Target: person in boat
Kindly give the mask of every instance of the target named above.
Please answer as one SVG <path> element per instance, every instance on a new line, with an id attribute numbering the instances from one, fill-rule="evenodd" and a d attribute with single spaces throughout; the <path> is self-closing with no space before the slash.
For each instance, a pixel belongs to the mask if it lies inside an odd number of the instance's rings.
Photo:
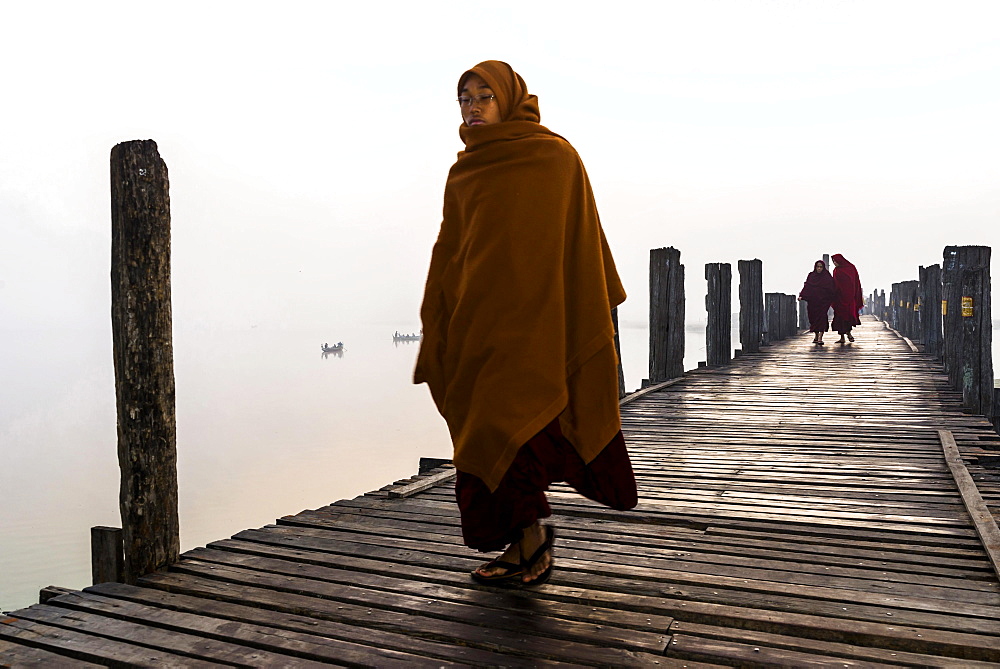
<path id="1" fill-rule="evenodd" d="M 859 312 L 864 308 L 864 299 L 857 268 L 841 254 L 831 255 L 835 268 L 832 275 L 836 286 L 836 296 L 833 303 L 834 315 L 832 327 L 840 334 L 839 344 L 845 344 L 845 336 L 850 342 L 854 342 L 855 338 L 851 332 L 852 328 L 860 324 Z"/>
<path id="2" fill-rule="evenodd" d="M 810 331 L 814 333 L 814 344 L 823 345 L 823 334 L 829 330 L 829 310 L 836 295 L 836 289 L 834 281 L 823 260 L 817 260 L 814 264 L 814 269 L 808 275 L 797 299 L 807 301 L 807 312 L 810 325 Z"/>
<path id="3" fill-rule="evenodd" d="M 481 583 L 520 585 L 543 584 L 552 574 L 555 528 L 539 522 L 552 514 L 544 493 L 552 482 L 566 481 L 584 496 L 619 510 L 631 509 L 637 502 L 636 482 L 620 427 L 616 354 L 611 309 L 626 299 L 600 220 L 583 162 L 568 141 L 541 125 L 537 96 L 530 94 L 523 79 L 506 62 L 486 61 L 461 74 L 457 87 L 462 123 L 458 132 L 465 145 L 449 173 L 444 193 L 443 220 L 432 254 L 421 310 L 423 336 L 413 382 L 427 383 L 437 407 L 450 427 L 457 473 L 455 489 L 465 545 L 482 552 L 503 552 L 472 572 L 471 577 Z"/>

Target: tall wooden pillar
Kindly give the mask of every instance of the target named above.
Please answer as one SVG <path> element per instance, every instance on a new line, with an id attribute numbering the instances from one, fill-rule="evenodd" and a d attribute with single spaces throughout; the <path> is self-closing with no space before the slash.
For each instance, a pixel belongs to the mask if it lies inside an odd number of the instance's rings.
<path id="1" fill-rule="evenodd" d="M 991 317 L 990 272 L 987 258 L 987 265 L 961 269 L 961 304 L 962 346 L 960 368 L 960 376 L 962 383 L 963 403 L 976 413 L 992 418 L 993 412 L 992 324 Z"/>
<path id="2" fill-rule="evenodd" d="M 175 399 L 172 348 L 169 185 L 167 169 L 152 140 L 119 143 L 111 151 L 111 280 L 112 326 L 118 424 L 118 455 L 121 474 L 120 498 L 124 551 L 124 581 L 134 583 L 138 577 L 176 561 L 179 554 L 179 532 L 176 459 Z"/>
<path id="3" fill-rule="evenodd" d="M 762 262 L 758 259 L 738 261 L 740 310 L 739 315 L 739 327 L 741 348 L 744 353 L 755 353 L 759 351 L 764 329 L 763 291 L 762 286 Z"/>
<path id="4" fill-rule="evenodd" d="M 727 365 L 732 359 L 731 325 L 731 287 L 732 279 L 730 263 L 709 263 L 704 267 L 707 284 L 706 307 L 707 311 L 706 342 L 706 359 L 709 366 Z"/>
<path id="5" fill-rule="evenodd" d="M 684 287 L 684 267 L 680 261 L 680 251 L 672 247 L 650 250 L 650 314 L 649 321 L 650 341 L 649 364 L 649 383 L 658 383 L 683 375 L 685 298 Z"/>
<path id="6" fill-rule="evenodd" d="M 919 299 L 920 307 L 921 339 L 926 353 L 937 358 L 941 356 L 942 337 L 941 314 L 941 266 L 936 264 L 928 267 L 920 266 L 920 295 Z"/>

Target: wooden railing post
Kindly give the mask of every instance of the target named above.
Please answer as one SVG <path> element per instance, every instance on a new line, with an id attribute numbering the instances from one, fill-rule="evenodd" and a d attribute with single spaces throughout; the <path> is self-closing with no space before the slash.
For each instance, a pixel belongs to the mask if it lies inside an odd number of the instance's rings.
<path id="1" fill-rule="evenodd" d="M 941 270 L 940 265 L 936 264 L 928 267 L 920 266 L 919 271 L 920 294 L 919 298 L 920 308 L 921 338 L 926 353 L 940 359 L 941 353 L 942 336 L 941 323 Z"/>
<path id="2" fill-rule="evenodd" d="M 768 345 L 781 339 L 780 332 L 780 293 L 765 293 L 764 298 L 764 305 L 765 327 L 764 343 Z"/>
<path id="3" fill-rule="evenodd" d="M 649 363 L 649 383 L 658 383 L 683 375 L 685 298 L 684 287 L 684 267 L 680 261 L 680 251 L 672 247 L 650 250 L 650 313 L 649 322 L 650 340 Z"/>
<path id="4" fill-rule="evenodd" d="M 118 455 L 121 474 L 120 499 L 124 549 L 124 580 L 133 584 L 138 577 L 176 561 L 179 554 L 179 533 L 176 460 L 175 392 L 173 368 L 170 275 L 170 227 L 168 171 L 152 139 L 119 143 L 111 151 L 111 307 L 118 424 Z"/>
<path id="5" fill-rule="evenodd" d="M 732 278 L 730 263 L 709 263 L 704 266 L 707 283 L 706 307 L 707 311 L 706 342 L 706 359 L 709 366 L 727 365 L 732 359 L 731 324 L 731 288 Z"/>
<path id="6" fill-rule="evenodd" d="M 950 384 L 955 390 L 962 390 L 964 385 L 963 375 L 964 326 L 962 322 L 962 271 L 968 269 L 989 268 L 990 260 L 990 246 L 946 246 L 943 253 L 942 272 L 942 293 L 944 361 Z"/>
<path id="7" fill-rule="evenodd" d="M 617 307 L 611 309 L 611 315 L 614 328 L 614 341 L 618 362 L 617 369 L 618 375 L 619 399 L 624 398 L 626 393 L 622 361 Z"/>
<path id="8" fill-rule="evenodd" d="M 754 353 L 759 352 L 764 329 L 763 293 L 762 284 L 762 262 L 758 259 L 738 261 L 740 310 L 739 315 L 739 326 L 741 349 L 743 353 Z"/>
<path id="9" fill-rule="evenodd" d="M 986 258 L 980 257 L 984 264 L 961 269 L 961 309 L 962 331 L 961 372 L 963 403 L 976 413 L 992 418 L 993 407 L 992 329 L 989 260 L 987 252 Z"/>
<path id="10" fill-rule="evenodd" d="M 786 338 L 794 336 L 797 332 L 798 328 L 798 314 L 797 301 L 795 295 L 783 294 L 784 317 L 783 321 L 785 325 L 785 334 Z"/>

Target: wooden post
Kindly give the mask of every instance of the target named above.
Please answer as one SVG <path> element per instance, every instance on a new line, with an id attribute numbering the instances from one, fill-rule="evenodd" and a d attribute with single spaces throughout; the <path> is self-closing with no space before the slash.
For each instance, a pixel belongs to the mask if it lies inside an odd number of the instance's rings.
<path id="1" fill-rule="evenodd" d="M 964 329 L 962 321 L 962 270 L 969 269 L 990 268 L 990 246 L 948 246 L 944 248 L 942 268 L 942 294 L 944 361 L 950 384 L 956 390 L 963 390 L 962 367 Z"/>
<path id="2" fill-rule="evenodd" d="M 941 270 L 940 265 L 936 264 L 928 267 L 920 266 L 920 297 L 921 337 L 925 352 L 938 358 L 941 356 L 942 333 L 941 326 Z"/>
<path id="3" fill-rule="evenodd" d="M 706 307 L 707 311 L 706 344 L 706 359 L 709 366 L 727 365 L 732 358 L 731 323 L 731 265 L 727 263 L 709 263 L 704 266 L 707 283 Z"/>
<path id="4" fill-rule="evenodd" d="M 611 309 L 611 315 L 614 328 L 614 341 L 618 362 L 617 368 L 618 374 L 619 399 L 624 398 L 626 393 L 622 361 L 617 307 Z"/>
<path id="5" fill-rule="evenodd" d="M 109 582 L 122 583 L 124 576 L 124 562 L 122 529 L 113 527 L 97 526 L 91 528 L 92 579 L 94 585 Z"/>
<path id="6" fill-rule="evenodd" d="M 808 309 L 807 307 L 808 303 L 804 300 L 798 302 L 798 328 L 800 331 L 809 329 L 810 325 L 808 319 Z"/>
<path id="7" fill-rule="evenodd" d="M 649 382 L 653 384 L 683 376 L 685 299 L 684 288 L 684 267 L 680 262 L 680 251 L 672 247 L 650 250 L 650 310 L 649 327 L 650 331 Z"/>
<path id="8" fill-rule="evenodd" d="M 111 292 L 112 324 L 118 424 L 118 455 L 121 474 L 120 501 L 124 549 L 124 580 L 134 584 L 137 578 L 178 560 L 179 538 L 176 457 L 175 394 L 172 351 L 172 327 L 170 277 L 170 225 L 168 172 L 152 139 L 118 144 L 111 151 L 111 213 L 112 219 Z"/>
<path id="9" fill-rule="evenodd" d="M 780 316 L 780 293 L 765 293 L 764 298 L 765 322 L 765 333 L 764 342 L 769 345 L 781 339 Z"/>
<path id="10" fill-rule="evenodd" d="M 919 281 L 915 280 L 903 282 L 905 307 L 904 326 L 906 336 L 912 340 L 919 340 L 921 336 L 919 305 Z"/>
<path id="11" fill-rule="evenodd" d="M 992 422 L 997 433 L 1000 434 L 1000 380 L 995 379 L 994 382 L 992 411 Z"/>
<path id="12" fill-rule="evenodd" d="M 785 319 L 786 331 L 786 337 L 791 337 L 798 333 L 798 315 L 797 300 L 795 295 L 784 294 L 783 297 L 786 315 Z"/>
<path id="13" fill-rule="evenodd" d="M 764 320 L 762 278 L 762 263 L 759 259 L 738 261 L 740 314 L 739 319 L 740 342 L 743 353 L 755 353 L 759 351 L 764 329 Z"/>
<path id="14" fill-rule="evenodd" d="M 989 265 L 984 266 L 961 269 L 961 298 L 962 340 L 961 371 L 963 403 L 977 413 L 992 419 L 993 410 L 992 325 Z"/>

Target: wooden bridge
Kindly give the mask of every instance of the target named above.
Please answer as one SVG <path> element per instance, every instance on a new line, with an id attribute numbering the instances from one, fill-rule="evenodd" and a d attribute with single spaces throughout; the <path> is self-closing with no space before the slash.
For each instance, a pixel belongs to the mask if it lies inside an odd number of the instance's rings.
<path id="1" fill-rule="evenodd" d="M 557 485 L 551 495 L 558 533 L 553 579 L 536 589 L 499 589 L 474 584 L 467 573 L 484 559 L 463 546 L 447 467 L 314 511 L 310 510 L 186 553 L 172 568 L 143 577 L 137 587 L 109 582 L 79 592 L 47 587 L 41 603 L 0 619 L 0 665 L 38 665 L 289 666 L 599 665 L 604 666 L 1000 666 L 1000 545 L 989 510 L 1000 506 L 1000 476 L 979 464 L 997 455 L 1000 443 L 989 421 L 964 412 L 940 367 L 882 324 L 869 318 L 851 345 L 814 346 L 806 336 L 793 337 L 719 368 L 706 368 L 631 395 L 622 404 L 623 423 L 640 487 L 640 506 L 632 512 L 611 512 Z"/>

